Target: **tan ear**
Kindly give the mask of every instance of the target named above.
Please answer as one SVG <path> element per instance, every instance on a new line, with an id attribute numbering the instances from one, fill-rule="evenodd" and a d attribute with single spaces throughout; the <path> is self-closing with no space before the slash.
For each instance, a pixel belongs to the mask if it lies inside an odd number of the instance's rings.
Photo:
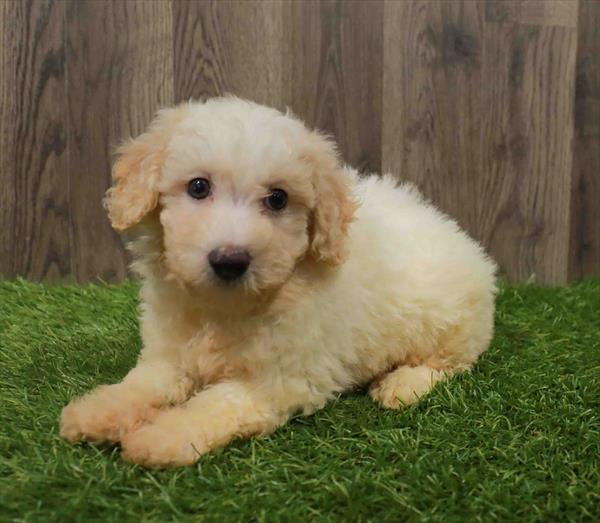
<path id="1" fill-rule="evenodd" d="M 166 150 L 169 140 L 176 109 L 161 110 L 150 126 L 147 132 L 123 145 L 117 150 L 118 158 L 112 169 L 113 186 L 106 193 L 104 202 L 113 228 L 120 231 L 128 229 L 140 222 L 145 216 L 157 206 L 159 194 L 157 186 L 163 164 L 167 154 Z"/>
<path id="2" fill-rule="evenodd" d="M 316 205 L 313 211 L 310 250 L 315 259 L 333 265 L 340 264 L 345 258 L 345 244 L 348 228 L 353 218 L 358 204 L 353 198 L 350 185 L 350 179 L 342 170 L 335 147 L 323 137 L 315 133 L 315 140 L 311 145 L 310 150 L 307 156 L 313 165 L 313 183 L 316 194 Z"/>

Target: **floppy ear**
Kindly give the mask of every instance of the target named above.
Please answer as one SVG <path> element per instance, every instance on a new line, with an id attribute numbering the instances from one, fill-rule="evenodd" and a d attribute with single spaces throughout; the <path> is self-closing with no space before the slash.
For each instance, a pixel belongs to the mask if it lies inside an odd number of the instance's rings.
<path id="1" fill-rule="evenodd" d="M 169 109 L 160 111 L 150 126 L 147 132 L 123 145 L 117 150 L 118 158 L 112 169 L 113 186 L 106 193 L 104 202 L 112 227 L 119 231 L 126 230 L 140 222 L 146 215 L 156 207 L 159 195 L 157 186 L 163 164 L 167 154 L 166 150 L 170 136 L 170 125 L 176 110 Z"/>
<path id="2" fill-rule="evenodd" d="M 352 195 L 349 177 L 345 175 L 340 164 L 335 146 L 329 141 L 317 133 L 313 133 L 312 139 L 308 152 L 304 155 L 313 166 L 313 183 L 316 194 L 316 205 L 313 212 L 311 228 L 310 251 L 315 259 L 333 265 L 339 264 L 344 260 L 347 231 L 356 210 L 357 204 Z"/>

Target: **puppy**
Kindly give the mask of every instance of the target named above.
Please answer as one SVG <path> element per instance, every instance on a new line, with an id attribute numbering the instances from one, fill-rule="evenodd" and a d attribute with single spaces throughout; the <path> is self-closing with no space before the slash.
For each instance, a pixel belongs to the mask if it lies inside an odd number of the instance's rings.
<path id="1" fill-rule="evenodd" d="M 121 442 L 123 459 L 146 466 L 165 467 L 192 464 L 202 455 L 237 438 L 270 433 L 296 412 L 312 413 L 337 394 L 369 383 L 371 397 L 384 407 L 395 408 L 414 402 L 438 381 L 470 368 L 492 340 L 496 267 L 480 247 L 451 220 L 427 203 L 411 185 L 400 185 L 390 176 L 359 177 L 356 171 L 341 164 L 334 144 L 290 115 L 232 97 L 182 105 L 160 111 L 147 132 L 122 147 L 113 171 L 114 185 L 107 193 L 106 205 L 113 228 L 128 232 L 135 259 L 133 269 L 142 277 L 140 333 L 144 344 L 136 367 L 118 384 L 103 386 L 69 404 L 62 412 L 60 434 L 69 441 Z"/>

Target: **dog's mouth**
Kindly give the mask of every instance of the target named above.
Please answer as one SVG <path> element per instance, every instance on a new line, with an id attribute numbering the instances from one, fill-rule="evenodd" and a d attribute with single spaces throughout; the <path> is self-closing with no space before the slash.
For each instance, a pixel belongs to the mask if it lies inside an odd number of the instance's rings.
<path id="1" fill-rule="evenodd" d="M 209 272 L 207 279 L 202 287 L 213 295 L 217 295 L 226 299 L 230 300 L 257 299 L 263 293 L 259 287 L 256 275 L 249 267 L 242 275 L 236 272 L 218 274 L 214 271 Z"/>
<path id="2" fill-rule="evenodd" d="M 227 279 L 222 278 L 213 274 L 211 277 L 211 286 L 225 293 L 252 292 L 252 287 L 249 283 L 250 277 L 246 275 Z"/>

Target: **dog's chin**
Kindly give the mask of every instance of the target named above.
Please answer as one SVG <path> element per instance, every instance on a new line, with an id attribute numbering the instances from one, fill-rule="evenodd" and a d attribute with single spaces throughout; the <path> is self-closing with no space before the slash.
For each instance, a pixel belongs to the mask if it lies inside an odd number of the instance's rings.
<path id="1" fill-rule="evenodd" d="M 267 288 L 259 286 L 252 275 L 245 275 L 230 281 L 223 280 L 214 275 L 208 275 L 201 279 L 189 280 L 185 283 L 187 288 L 201 306 L 203 311 L 212 316 L 226 318 L 238 318 L 256 316 L 264 310 L 276 289 L 271 286 Z"/>

